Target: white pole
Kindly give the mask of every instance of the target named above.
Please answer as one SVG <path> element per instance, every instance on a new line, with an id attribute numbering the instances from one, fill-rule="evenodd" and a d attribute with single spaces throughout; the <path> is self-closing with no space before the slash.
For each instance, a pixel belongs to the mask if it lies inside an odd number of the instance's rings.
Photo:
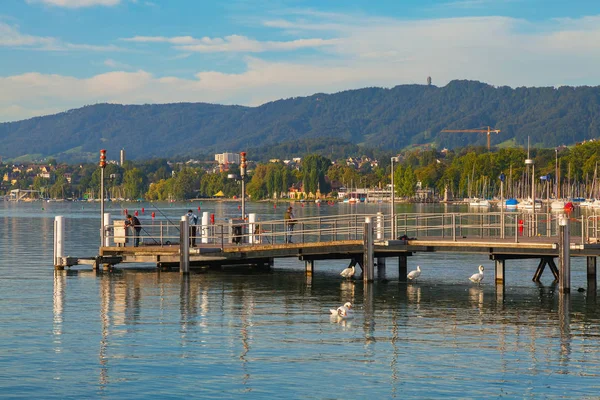
<path id="1" fill-rule="evenodd" d="M 384 217 L 382 212 L 377 212 L 376 223 L 377 230 L 376 231 L 376 236 L 377 240 L 382 240 L 384 236 L 383 228 L 384 226 Z"/>
<path id="2" fill-rule="evenodd" d="M 202 217 L 202 231 L 201 238 L 202 236 L 201 242 L 204 243 L 208 243 L 209 241 L 209 226 L 210 216 L 208 212 L 203 212 Z"/>
<path id="3" fill-rule="evenodd" d="M 54 227 L 54 263 L 55 267 L 62 267 L 62 258 L 64 254 L 63 242 L 65 229 L 64 228 L 64 216 L 55 216 Z"/>
<path id="4" fill-rule="evenodd" d="M 396 239 L 395 224 L 394 206 L 395 200 L 394 173 L 394 161 L 395 157 L 392 157 L 391 160 L 391 213 L 390 211 L 391 217 L 391 239 L 394 240 Z"/>
<path id="5" fill-rule="evenodd" d="M 109 213 L 104 213 L 104 223 L 103 221 L 104 229 L 104 235 L 103 233 L 104 241 L 104 246 L 109 248 L 110 244 L 110 237 L 115 235 L 108 235 L 107 232 L 110 228 L 109 228 L 111 224 L 111 214 Z"/>
<path id="6" fill-rule="evenodd" d="M 255 230 L 256 217 L 256 213 L 249 213 L 248 215 L 249 229 L 249 243 L 253 245 L 258 238 L 255 238 L 254 232 Z"/>

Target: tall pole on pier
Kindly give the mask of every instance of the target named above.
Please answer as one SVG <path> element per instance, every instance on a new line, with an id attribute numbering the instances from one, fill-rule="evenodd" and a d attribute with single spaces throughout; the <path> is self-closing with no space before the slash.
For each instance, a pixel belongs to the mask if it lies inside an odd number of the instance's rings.
<path id="1" fill-rule="evenodd" d="M 391 217 L 391 239 L 394 240 L 396 239 L 395 215 L 395 196 L 394 173 L 394 161 L 398 161 L 398 157 L 391 157 L 391 209 L 390 213 Z"/>
<path id="2" fill-rule="evenodd" d="M 246 152 L 241 152 L 240 155 L 240 165 L 241 187 L 241 192 L 242 190 L 241 197 L 242 197 L 241 202 L 241 206 L 242 220 L 245 220 L 246 213 L 245 212 L 245 180 L 247 163 L 246 162 Z"/>
<path id="3" fill-rule="evenodd" d="M 106 165 L 106 149 L 102 149 L 100 152 L 100 159 L 99 166 L 101 170 L 100 185 L 100 219 L 101 223 L 100 240 L 100 247 L 104 246 L 104 234 L 105 230 L 104 221 L 104 172 Z"/>
<path id="4" fill-rule="evenodd" d="M 504 238 L 504 194 L 503 189 L 505 178 L 506 178 L 504 173 L 501 173 L 499 177 L 500 181 L 501 181 L 500 192 L 500 210 L 501 214 L 500 229 L 501 229 L 500 236 L 503 240 Z"/>

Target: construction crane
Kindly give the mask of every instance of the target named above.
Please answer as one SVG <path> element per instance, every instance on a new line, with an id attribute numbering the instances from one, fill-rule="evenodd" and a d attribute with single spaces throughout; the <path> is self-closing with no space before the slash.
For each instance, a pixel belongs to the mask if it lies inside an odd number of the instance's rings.
<path id="1" fill-rule="evenodd" d="M 447 129 L 442 130 L 441 132 L 465 133 L 471 133 L 469 132 L 480 133 L 487 133 L 487 146 L 488 152 L 491 148 L 491 133 L 495 133 L 497 134 L 501 132 L 499 129 L 492 129 L 488 125 L 487 129 L 465 129 L 461 130 Z"/>

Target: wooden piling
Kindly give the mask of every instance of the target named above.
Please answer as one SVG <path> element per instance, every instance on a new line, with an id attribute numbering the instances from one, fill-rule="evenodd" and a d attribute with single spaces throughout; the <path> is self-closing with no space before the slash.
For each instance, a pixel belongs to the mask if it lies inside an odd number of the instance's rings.
<path id="1" fill-rule="evenodd" d="M 406 282 L 407 280 L 407 261 L 408 257 L 405 255 L 403 255 L 398 257 L 398 267 L 399 281 L 402 282 Z"/>
<path id="2" fill-rule="evenodd" d="M 365 217 L 363 243 L 363 280 L 368 282 L 374 280 L 374 251 L 373 228 L 373 223 L 370 217 Z"/>
<path id="3" fill-rule="evenodd" d="M 597 289 L 597 256 L 587 256 L 587 289 L 589 293 L 595 293 Z"/>
<path id="4" fill-rule="evenodd" d="M 563 215 L 559 217 L 559 291 L 565 293 L 570 292 L 571 281 L 570 272 L 570 234 L 569 230 L 568 217 Z"/>
<path id="5" fill-rule="evenodd" d="M 310 259 L 312 260 L 305 260 L 305 271 L 306 275 L 312 275 L 314 272 L 314 260 Z"/>
<path id="6" fill-rule="evenodd" d="M 188 274 L 190 265 L 189 258 L 189 231 L 188 220 L 187 216 L 181 216 L 180 227 L 180 273 L 184 274 Z"/>
<path id="7" fill-rule="evenodd" d="M 495 283 L 498 285 L 502 285 L 504 284 L 505 276 L 505 260 L 503 259 L 495 259 Z"/>

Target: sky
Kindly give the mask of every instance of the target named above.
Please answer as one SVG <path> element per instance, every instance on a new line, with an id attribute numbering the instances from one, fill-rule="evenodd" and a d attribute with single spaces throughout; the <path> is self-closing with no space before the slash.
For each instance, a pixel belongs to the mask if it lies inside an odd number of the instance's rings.
<path id="1" fill-rule="evenodd" d="M 0 122 L 14 121 L 42 115 L 52 114 L 97 103 L 142 104 L 184 102 L 201 102 L 255 106 L 280 99 L 375 86 L 388 88 L 404 84 L 426 84 L 428 75 L 437 87 L 456 79 L 478 80 L 495 86 L 597 86 L 600 78 L 600 0 L 150 0 L 0 0 Z"/>

